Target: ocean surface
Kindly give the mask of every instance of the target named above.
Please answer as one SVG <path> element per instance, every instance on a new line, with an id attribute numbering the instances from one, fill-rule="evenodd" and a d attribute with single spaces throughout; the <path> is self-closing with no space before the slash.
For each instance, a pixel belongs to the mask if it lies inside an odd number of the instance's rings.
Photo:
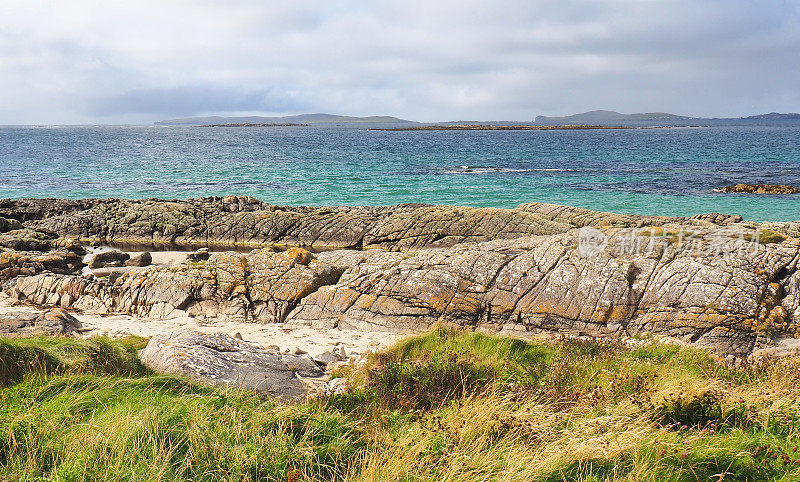
<path id="1" fill-rule="evenodd" d="M 0 198 L 63 197 L 183 198 L 246 193 L 268 202 L 285 205 L 388 205 L 407 202 L 477 206 L 513 207 L 521 203 L 539 201 L 614 212 L 687 216 L 712 211 L 739 214 L 750 220 L 800 220 L 800 195 L 770 196 L 715 193 L 714 188 L 742 182 L 800 185 L 800 121 L 784 121 L 755 125 L 725 125 L 697 128 L 561 131 L 414 131 L 392 132 L 347 128 L 283 127 L 247 128 L 162 127 L 0 127 Z"/>

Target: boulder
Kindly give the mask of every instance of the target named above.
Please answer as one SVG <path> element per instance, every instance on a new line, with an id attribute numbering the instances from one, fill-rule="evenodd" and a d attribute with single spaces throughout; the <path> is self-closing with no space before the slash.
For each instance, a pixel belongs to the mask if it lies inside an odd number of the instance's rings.
<path id="1" fill-rule="evenodd" d="M 335 378 L 326 383 L 323 388 L 322 393 L 329 396 L 336 395 L 341 395 L 347 393 L 349 388 L 347 378 Z"/>
<path id="2" fill-rule="evenodd" d="M 186 255 L 186 260 L 190 262 L 196 262 L 205 261 L 209 259 L 210 255 L 208 248 L 201 248 L 193 252 L 191 252 Z"/>
<path id="3" fill-rule="evenodd" d="M 90 268 L 117 267 L 124 266 L 126 262 L 130 259 L 130 255 L 117 250 L 108 250 L 106 251 L 102 251 L 91 255 L 87 263 Z"/>
<path id="4" fill-rule="evenodd" d="M 68 335 L 83 328 L 80 321 L 68 312 L 60 308 L 53 308 L 42 315 L 37 323 L 37 327 L 47 332 L 51 332 L 55 334 Z"/>
<path id="5" fill-rule="evenodd" d="M 314 357 L 314 361 L 323 366 L 327 366 L 336 362 L 341 362 L 347 360 L 346 353 L 343 346 L 337 346 L 329 350 L 323 352 Z"/>
<path id="6" fill-rule="evenodd" d="M 66 238 L 58 238 L 51 241 L 51 246 L 63 248 L 74 253 L 83 256 L 88 253 L 87 252 L 83 245 L 78 241 L 72 239 Z"/>
<path id="7" fill-rule="evenodd" d="M 139 267 L 143 267 L 148 266 L 152 264 L 152 256 L 150 252 L 143 252 L 130 255 L 129 259 L 125 262 L 125 266 Z"/>
<path id="8" fill-rule="evenodd" d="M 265 350 L 255 344 L 240 340 L 225 334 L 206 334 L 194 331 L 179 331 L 173 333 L 154 336 L 140 353 L 140 358 L 145 365 L 156 372 L 186 376 L 197 381 L 214 385 L 227 386 L 251 390 L 286 401 L 302 401 L 312 392 L 311 385 L 303 381 L 302 377 L 320 377 L 324 374 L 307 355 L 282 354 L 274 350 Z"/>

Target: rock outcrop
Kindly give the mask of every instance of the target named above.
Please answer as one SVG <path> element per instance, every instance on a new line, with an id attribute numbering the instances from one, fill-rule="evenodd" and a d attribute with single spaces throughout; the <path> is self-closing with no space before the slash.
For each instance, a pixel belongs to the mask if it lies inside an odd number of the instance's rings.
<path id="1" fill-rule="evenodd" d="M 372 249 L 339 249 L 314 253 L 304 249 L 258 248 L 244 255 L 233 251 L 209 253 L 208 260 L 191 261 L 172 268 L 154 266 L 127 272 L 114 279 L 96 279 L 43 267 L 5 275 L 5 292 L 20 300 L 98 312 L 123 312 L 154 318 L 191 316 L 225 318 L 256 322 L 280 322 L 323 329 L 337 328 L 418 330 L 440 322 L 490 331 L 534 332 L 544 331 L 603 336 L 626 336 L 648 333 L 675 337 L 742 357 L 782 337 L 797 336 L 800 325 L 799 223 L 749 223 L 736 216 L 714 213 L 687 218 L 620 215 L 539 203 L 525 204 L 513 210 L 410 205 L 381 208 L 276 208 L 248 198 L 232 197 L 202 201 L 101 201 L 77 205 L 75 212 L 55 218 L 35 218 L 33 204 L 25 206 L 26 229 L 52 230 L 66 237 L 51 241 L 56 244 L 76 236 L 143 240 L 176 224 L 170 243 L 209 240 L 209 244 L 229 243 L 239 248 L 247 244 L 294 243 L 319 247 L 333 244 Z M 182 221 L 203 219 L 195 232 Z M 69 253 L 64 248 L 47 253 Z"/>
<path id="2" fill-rule="evenodd" d="M 5 291 L 14 298 L 42 305 L 68 306 L 101 313 L 120 312 L 155 318 L 172 318 L 184 316 L 229 318 L 243 321 L 282 322 L 301 299 L 324 285 L 334 283 L 342 273 L 337 267 L 317 261 L 311 253 L 298 247 L 278 253 L 267 248 L 246 254 L 232 252 L 214 253 L 207 262 L 183 264 L 172 268 L 151 267 L 141 270 L 127 272 L 111 280 L 47 273 L 17 278 Z"/>
<path id="3" fill-rule="evenodd" d="M 800 192 L 800 189 L 794 186 L 788 185 L 758 184 L 737 184 L 732 186 L 727 186 L 719 189 L 719 191 L 729 193 L 740 193 L 763 194 L 795 194 Z"/>
<path id="4" fill-rule="evenodd" d="M 312 390 L 312 386 L 302 379 L 323 377 L 324 373 L 308 355 L 294 355 L 262 348 L 257 345 L 223 334 L 205 334 L 194 331 L 181 331 L 152 337 L 147 345 L 140 353 L 141 360 L 149 368 L 159 373 L 182 375 L 201 382 L 251 390 L 289 401 L 303 400 Z"/>
<path id="5" fill-rule="evenodd" d="M 52 246 L 51 242 L 55 237 L 54 235 L 30 229 L 19 228 L 0 234 L 0 248 L 3 248 L 20 251 L 48 251 Z"/>
<path id="6" fill-rule="evenodd" d="M 653 217 L 613 214 L 541 203 L 524 204 L 515 209 L 477 208 L 412 204 L 383 207 L 291 207 L 266 204 L 247 196 L 225 196 L 178 201 L 113 199 L 65 202 L 61 212 L 54 212 L 44 200 L 0 200 L 0 214 L 25 219 L 28 226 L 56 233 L 62 237 L 120 245 L 147 246 L 209 247 L 219 249 L 240 249 L 276 245 L 325 249 L 340 248 L 377 248 L 402 251 L 432 247 L 446 247 L 465 242 L 478 242 L 534 235 L 555 234 L 586 225 L 632 227 L 687 221 L 682 218 Z"/>
<path id="7" fill-rule="evenodd" d="M 796 334 L 797 320 L 798 240 L 765 246 L 746 239 L 748 234 L 734 231 L 694 231 L 681 242 L 679 232 L 657 237 L 649 230 L 619 229 L 605 231 L 606 239 L 596 252 L 582 252 L 578 232 L 422 251 L 413 253 L 363 252 L 335 285 L 325 286 L 303 299 L 287 320 L 290 325 L 308 325 L 323 328 L 342 326 L 359 329 L 384 328 L 419 329 L 440 321 L 486 329 L 541 330 L 597 335 L 654 333 L 678 337 L 729 353 L 747 354 L 758 342 L 779 333 Z"/>
<path id="8" fill-rule="evenodd" d="M 44 272 L 64 274 L 73 274 L 78 273 L 83 265 L 81 256 L 73 252 L 63 249 L 58 249 L 46 252 L 28 251 L 19 251 L 0 248 L 0 282 L 20 276 L 32 276 Z"/>
<path id="9" fill-rule="evenodd" d="M 81 322 L 71 314 L 62 309 L 55 308 L 51 310 L 43 313 L 35 313 L 23 311 L 0 314 L 0 335 L 55 335 L 59 336 L 70 335 L 82 328 Z"/>

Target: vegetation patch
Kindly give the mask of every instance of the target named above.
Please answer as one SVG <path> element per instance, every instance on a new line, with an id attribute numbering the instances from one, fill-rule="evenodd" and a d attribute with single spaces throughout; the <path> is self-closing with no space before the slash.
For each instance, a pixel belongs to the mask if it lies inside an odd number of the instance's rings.
<path id="1" fill-rule="evenodd" d="M 144 375 L 146 371 L 135 353 L 146 345 L 146 340 L 138 337 L 130 337 L 115 341 L 104 337 L 95 338 L 90 340 L 80 340 L 64 337 L 35 336 L 22 338 L 0 338 L 0 386 L 20 381 L 30 374 L 45 375 L 72 373 L 89 373 L 128 376 L 133 375 Z"/>
<path id="2" fill-rule="evenodd" d="M 713 481 L 800 480 L 800 392 L 800 359 L 786 359 L 755 366 L 729 367 L 705 352 L 636 339 L 634 345 L 567 338 L 554 342 L 531 342 L 440 328 L 406 340 L 373 357 L 363 366 L 343 373 L 352 389 L 348 392 L 286 407 L 254 394 L 198 385 L 181 378 L 154 375 L 139 365 L 135 355 L 144 339 L 82 341 L 56 338 L 5 339 L 0 345 L 4 381 L 0 393 L 0 480 L 370 480 Z"/>

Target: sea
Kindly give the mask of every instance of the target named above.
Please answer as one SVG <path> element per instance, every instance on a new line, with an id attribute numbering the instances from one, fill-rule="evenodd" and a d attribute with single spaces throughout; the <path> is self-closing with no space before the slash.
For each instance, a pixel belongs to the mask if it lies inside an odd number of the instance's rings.
<path id="1" fill-rule="evenodd" d="M 720 193 L 714 189 L 738 183 L 800 184 L 800 121 L 789 120 L 660 129 L 519 131 L 381 131 L 344 127 L 243 127 L 79 126 L 0 126 L 0 198 L 50 197 L 69 198 L 147 198 L 180 199 L 231 194 L 248 195 L 278 205 L 395 205 L 403 202 L 510 208 L 526 202 L 545 202 L 620 213 L 687 216 L 709 212 L 740 214 L 747 220 L 800 221 L 800 195 L 775 196 Z"/>

